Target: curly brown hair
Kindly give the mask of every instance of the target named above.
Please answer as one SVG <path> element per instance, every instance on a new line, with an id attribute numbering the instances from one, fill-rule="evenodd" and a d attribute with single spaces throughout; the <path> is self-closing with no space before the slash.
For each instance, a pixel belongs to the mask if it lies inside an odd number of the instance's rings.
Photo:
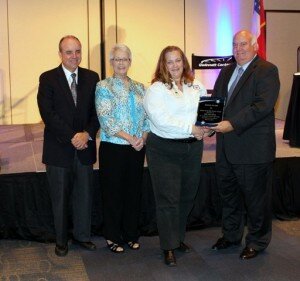
<path id="1" fill-rule="evenodd" d="M 169 52 L 178 51 L 180 54 L 181 58 L 183 62 L 183 68 L 182 79 L 185 84 L 192 84 L 194 80 L 194 75 L 191 69 L 188 61 L 185 55 L 181 49 L 179 47 L 175 46 L 166 46 L 162 51 L 159 57 L 155 72 L 152 79 L 151 84 L 152 84 L 157 81 L 159 81 L 165 84 L 168 84 L 172 89 L 172 79 L 170 74 L 167 68 L 166 59 L 166 54 Z"/>

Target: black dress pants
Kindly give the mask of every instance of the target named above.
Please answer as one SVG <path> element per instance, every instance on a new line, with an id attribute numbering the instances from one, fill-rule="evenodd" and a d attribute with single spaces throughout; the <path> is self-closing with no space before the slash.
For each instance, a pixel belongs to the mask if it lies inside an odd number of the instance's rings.
<path id="1" fill-rule="evenodd" d="M 225 238 L 232 242 L 241 241 L 243 237 L 245 222 L 245 216 L 247 221 L 248 232 L 245 238 L 245 242 L 246 246 L 254 248 L 258 251 L 263 251 L 271 241 L 272 227 L 271 196 L 272 180 L 273 162 L 257 164 L 245 165 L 232 164 L 228 162 L 224 153 L 216 164 L 216 170 L 219 182 L 219 190 L 222 203 L 222 231 Z"/>
<path id="2" fill-rule="evenodd" d="M 69 167 L 59 167 L 50 165 L 46 165 L 46 169 L 52 206 L 56 236 L 56 243 L 62 246 L 68 243 L 68 216 L 70 203 L 72 206 L 73 228 L 73 236 L 76 240 L 84 242 L 90 241 L 91 229 L 91 215 L 93 179 L 93 165 L 82 165 L 78 159 L 75 152 L 74 163 Z"/>
<path id="3" fill-rule="evenodd" d="M 149 169 L 156 202 L 156 215 L 161 249 L 166 250 L 170 250 L 179 247 L 180 242 L 184 242 L 187 220 L 188 216 L 192 209 L 199 184 L 202 154 L 203 150 L 203 141 L 196 141 L 192 143 L 184 143 L 165 140 L 151 133 L 147 137 L 147 161 Z"/>
<path id="4" fill-rule="evenodd" d="M 100 184 L 100 188 L 102 192 L 103 206 L 103 232 L 105 238 L 119 244 L 131 241 L 137 241 L 139 236 L 138 225 L 140 210 L 141 199 L 142 179 L 144 166 L 145 148 L 140 151 L 137 151 L 129 145 L 122 145 L 105 142 L 101 142 L 99 150 L 99 162 Z"/>

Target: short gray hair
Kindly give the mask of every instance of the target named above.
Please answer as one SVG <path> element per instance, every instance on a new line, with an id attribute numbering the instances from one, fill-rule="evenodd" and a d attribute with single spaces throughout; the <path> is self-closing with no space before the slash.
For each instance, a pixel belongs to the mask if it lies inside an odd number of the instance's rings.
<path id="1" fill-rule="evenodd" d="M 113 46 L 110 52 L 109 59 L 110 57 L 110 60 L 114 59 L 115 52 L 119 50 L 126 52 L 130 60 L 132 60 L 132 56 L 131 51 L 128 46 L 127 46 L 124 44 L 117 44 Z"/>
<path id="2" fill-rule="evenodd" d="M 250 38 L 250 42 L 252 47 L 255 44 L 257 44 L 257 38 L 253 33 L 248 30 L 241 30 L 237 32 L 236 32 L 233 37 L 233 41 L 237 35 L 242 33 L 247 34 Z"/>

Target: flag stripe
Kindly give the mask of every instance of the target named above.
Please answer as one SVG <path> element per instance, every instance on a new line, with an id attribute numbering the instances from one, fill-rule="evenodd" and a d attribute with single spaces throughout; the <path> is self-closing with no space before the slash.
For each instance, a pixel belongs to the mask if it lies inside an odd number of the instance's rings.
<path id="1" fill-rule="evenodd" d="M 252 23 L 252 33 L 257 37 L 257 41 L 259 46 L 258 55 L 263 58 L 266 59 L 266 27 L 265 14 L 263 0 L 254 0 L 253 12 Z"/>

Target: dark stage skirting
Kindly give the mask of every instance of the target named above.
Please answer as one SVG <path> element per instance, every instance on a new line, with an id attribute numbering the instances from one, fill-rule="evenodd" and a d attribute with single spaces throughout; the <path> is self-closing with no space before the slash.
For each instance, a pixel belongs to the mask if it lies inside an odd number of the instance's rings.
<path id="1" fill-rule="evenodd" d="M 289 142 L 290 146 L 295 147 L 300 147 L 300 113 L 299 115 L 300 107 L 300 73 L 296 73 L 293 77 L 293 82 L 292 87 L 289 104 L 287 112 L 286 118 L 283 135 L 283 139 L 285 140 L 289 140 Z"/>
<path id="2" fill-rule="evenodd" d="M 47 189 L 47 181 L 45 173 L 24 173 L 22 174 L 8 174 L 0 175 L 0 238 L 22 239 L 35 240 L 45 242 L 54 241 L 54 232 L 53 219 L 51 211 L 51 205 Z M 280 219 L 289 220 L 296 219 L 300 214 L 300 191 L 299 187 L 300 177 L 300 158 L 294 157 L 290 158 L 279 158 L 275 160 L 274 171 L 273 198 L 272 196 L 274 216 Z M 188 224 L 188 228 L 201 228 L 211 226 L 220 225 L 221 217 L 221 205 L 218 193 L 217 183 L 215 171 L 215 164 L 203 164 L 201 172 L 201 182 L 199 186 L 199 191 L 195 201 L 195 206 L 189 217 Z M 155 214 L 155 203 L 148 169 L 144 168 L 144 174 L 140 223 L 141 235 L 152 235 L 157 233 Z M 102 208 L 99 183 L 98 178 L 98 171 L 95 170 L 94 175 L 95 182 L 94 185 L 95 191 L 92 219 L 92 229 L 94 234 L 101 235 L 102 221 Z"/>

